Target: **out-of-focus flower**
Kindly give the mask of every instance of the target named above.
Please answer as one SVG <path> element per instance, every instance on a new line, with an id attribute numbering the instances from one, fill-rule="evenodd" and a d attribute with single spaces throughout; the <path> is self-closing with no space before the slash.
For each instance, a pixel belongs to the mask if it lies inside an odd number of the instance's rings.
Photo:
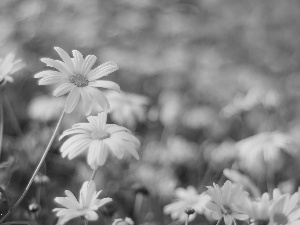
<path id="1" fill-rule="evenodd" d="M 251 192 L 254 198 L 257 198 L 261 196 L 260 190 L 259 189 L 247 175 L 242 174 L 238 171 L 231 169 L 225 169 L 224 168 L 223 173 L 225 176 L 236 184 L 239 184 L 243 186 L 243 189 Z"/>
<path id="2" fill-rule="evenodd" d="M 117 70 L 119 66 L 114 62 L 107 62 L 91 70 L 97 58 L 97 56 L 89 55 L 84 59 L 81 53 L 77 50 L 73 50 L 73 59 L 62 48 L 55 47 L 55 49 L 63 60 L 63 63 L 62 61 L 45 58 L 40 60 L 46 64 L 58 70 L 58 71 L 47 70 L 39 73 L 34 76 L 36 78 L 41 78 L 39 81 L 39 85 L 46 85 L 59 84 L 59 86 L 54 90 L 53 95 L 58 97 L 69 93 L 65 106 L 65 112 L 70 113 L 73 111 L 79 101 L 80 97 L 82 98 L 86 115 L 90 114 L 94 102 L 98 104 L 103 111 L 109 111 L 110 105 L 105 95 L 99 90 L 96 88 L 108 88 L 116 91 L 120 91 L 119 85 L 111 81 L 97 80 Z"/>
<path id="3" fill-rule="evenodd" d="M 164 213 L 167 214 L 171 214 L 171 218 L 173 219 L 177 219 L 184 223 L 185 219 L 186 221 L 187 215 L 185 211 L 187 207 L 192 207 L 195 211 L 195 212 L 199 214 L 203 214 L 206 209 L 204 205 L 210 201 L 210 197 L 204 192 L 200 194 L 197 191 L 194 187 L 190 186 L 185 189 L 183 188 L 177 188 L 175 191 L 176 201 L 164 207 Z M 189 217 L 189 221 L 190 221 L 196 218 L 196 214 L 191 214 Z"/>
<path id="4" fill-rule="evenodd" d="M 262 224 L 267 224 L 269 220 L 269 210 L 272 202 L 268 193 L 265 193 L 261 196 L 262 197 L 255 200 L 253 200 L 249 198 L 245 198 L 244 201 L 239 203 L 238 205 L 243 212 L 250 217 L 252 222 L 254 222 L 254 220 L 257 224 L 264 223 Z"/>
<path id="5" fill-rule="evenodd" d="M 10 76 L 24 67 L 24 65 L 21 59 L 16 59 L 15 61 L 15 56 L 12 52 L 5 57 L 6 58 L 0 59 L 0 85 L 4 85 L 8 82 L 13 82 L 14 80 L 12 76 Z"/>
<path id="6" fill-rule="evenodd" d="M 291 196 L 289 194 L 285 194 L 277 199 L 278 200 L 275 200 L 270 208 L 270 220 L 269 225 L 296 225 L 300 224 L 300 209 L 297 205 L 297 204 L 299 200 L 299 193 L 296 193 Z"/>
<path id="7" fill-rule="evenodd" d="M 159 117 L 161 122 L 166 126 L 171 126 L 178 123 L 179 121 L 179 117 L 181 114 L 183 106 L 181 105 L 183 104 L 181 98 L 177 93 L 169 92 L 163 92 L 159 97 L 159 102 L 161 106 L 160 116 Z"/>
<path id="8" fill-rule="evenodd" d="M 281 98 L 278 92 L 274 90 L 266 90 L 268 91 L 258 88 L 254 88 L 249 90 L 247 94 L 244 96 L 238 95 L 234 98 L 233 102 L 229 104 L 222 109 L 220 113 L 225 117 L 229 117 L 233 116 L 242 112 L 246 112 L 251 110 L 255 107 L 259 105 L 261 105 L 265 107 L 266 108 L 275 108 L 279 106 L 281 102 Z"/>
<path id="9" fill-rule="evenodd" d="M 119 124 L 132 128 L 136 126 L 137 122 L 141 122 L 145 120 L 146 118 L 146 113 L 145 106 L 151 101 L 147 97 L 140 95 L 125 92 L 119 93 L 111 91 L 106 93 L 106 95 L 110 103 L 111 108 L 110 111 L 110 115 L 113 120 Z"/>
<path id="10" fill-rule="evenodd" d="M 212 202 L 208 202 L 205 207 L 213 212 L 212 216 L 214 220 L 219 220 L 223 218 L 226 225 L 236 224 L 235 219 L 241 220 L 245 220 L 249 218 L 247 215 L 243 214 L 237 206 L 237 204 L 243 201 L 248 195 L 248 193 L 242 190 L 242 185 L 232 185 L 231 181 L 226 181 L 224 185 L 221 188 L 217 185 L 213 183 L 214 187 L 208 186 L 207 194 L 211 197 Z"/>
<path id="11" fill-rule="evenodd" d="M 70 220 L 74 218 L 80 217 L 84 217 L 85 219 L 93 221 L 98 219 L 98 215 L 95 211 L 100 207 L 113 200 L 110 198 L 97 199 L 101 192 L 101 191 L 96 192 L 96 187 L 95 183 L 92 179 L 91 181 L 85 181 L 80 191 L 79 203 L 73 193 L 67 190 L 65 192 L 68 197 L 55 197 L 55 201 L 65 207 L 63 208 L 56 208 L 53 210 L 60 219 L 60 224 L 63 224 Z"/>
<path id="12" fill-rule="evenodd" d="M 140 159 L 136 149 L 140 144 L 139 140 L 131 134 L 131 133 L 127 128 L 112 124 L 106 124 L 107 120 L 107 113 L 103 112 L 98 114 L 98 116 L 91 116 L 87 117 L 89 123 L 82 123 L 76 124 L 70 129 L 64 131 L 60 138 L 61 139 L 66 136 L 71 135 L 75 135 L 70 138 L 63 144 L 61 148 L 62 156 L 66 158 L 67 154 L 69 159 L 73 159 L 88 149 L 88 153 L 87 160 L 88 164 L 94 169 L 104 164 L 106 161 L 108 154 L 108 150 L 112 151 L 119 159 L 123 158 L 126 151 L 132 155 L 137 159 Z"/>
<path id="13" fill-rule="evenodd" d="M 210 165 L 217 169 L 224 168 L 226 168 L 233 163 L 237 156 L 235 142 L 231 140 L 224 140 L 221 144 L 215 143 L 204 143 L 204 155 L 206 159 L 210 162 Z"/>
<path id="14" fill-rule="evenodd" d="M 115 219 L 113 223 L 111 224 L 114 225 L 134 225 L 134 223 L 132 219 L 127 217 L 124 219 L 122 219 L 118 218 L 120 219 Z"/>
<path id="15" fill-rule="evenodd" d="M 65 103 L 63 98 L 54 98 L 47 96 L 40 96 L 38 97 L 37 97 L 32 100 L 31 101 L 29 105 L 28 112 L 29 115 L 32 119 L 41 121 L 45 122 L 53 120 L 55 120 L 59 117 L 60 113 L 59 109 L 63 109 Z"/>
<path id="16" fill-rule="evenodd" d="M 238 157 L 240 166 L 248 172 L 254 176 L 258 178 L 264 178 L 267 171 L 272 174 L 278 171 L 283 168 L 284 162 L 283 152 L 291 156 L 295 156 L 298 154 L 296 148 L 293 143 L 292 139 L 287 135 L 277 131 L 272 132 L 266 132 L 255 135 L 242 140 L 237 143 L 236 147 L 238 151 Z"/>

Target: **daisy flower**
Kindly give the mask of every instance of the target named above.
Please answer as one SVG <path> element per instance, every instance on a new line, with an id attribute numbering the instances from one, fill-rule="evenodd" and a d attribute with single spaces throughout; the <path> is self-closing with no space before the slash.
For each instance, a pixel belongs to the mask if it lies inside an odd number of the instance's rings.
<path id="1" fill-rule="evenodd" d="M 291 196 L 289 194 L 285 194 L 273 202 L 273 203 L 270 209 L 270 220 L 269 225 L 296 225 L 300 224 L 300 209 L 297 205 L 297 204 L 299 200 L 299 193 L 296 193 Z"/>
<path id="2" fill-rule="evenodd" d="M 124 125 L 127 127 L 135 127 L 137 123 L 137 122 L 141 122 L 145 120 L 146 119 L 145 114 L 146 116 L 146 105 L 148 105 L 150 101 L 147 97 L 140 95 L 125 92 L 119 93 L 111 91 L 106 93 L 106 95 L 110 103 L 111 107 L 110 111 L 110 115 L 113 121 L 117 122 L 119 124 Z"/>
<path id="3" fill-rule="evenodd" d="M 107 120 L 107 113 L 103 112 L 98 114 L 98 116 L 91 116 L 87 117 L 89 123 L 83 123 L 75 124 L 71 129 L 65 130 L 60 138 L 61 139 L 66 136 L 75 134 L 70 138 L 63 144 L 61 148 L 62 156 L 64 157 L 68 156 L 69 159 L 73 159 L 88 149 L 87 160 L 88 164 L 94 169 L 104 164 L 107 158 L 109 149 L 116 156 L 120 159 L 124 157 L 126 151 L 132 155 L 137 159 L 139 159 L 139 156 L 136 150 L 140 143 L 138 139 L 132 135 L 130 131 L 127 128 L 112 124 L 106 124 Z"/>
<path id="4" fill-rule="evenodd" d="M 116 91 L 120 91 L 119 85 L 111 81 L 97 80 L 117 70 L 119 66 L 114 62 L 107 62 L 93 69 L 91 69 L 95 62 L 97 57 L 93 55 L 89 55 L 84 59 L 81 53 L 77 50 L 73 50 L 73 59 L 62 49 L 56 46 L 55 49 L 62 59 L 62 61 L 45 58 L 41 59 L 45 64 L 58 70 L 58 71 L 47 70 L 39 73 L 34 76 L 36 78 L 41 78 L 39 81 L 39 85 L 46 85 L 59 84 L 59 86 L 54 90 L 53 95 L 58 97 L 69 93 L 65 106 L 65 112 L 70 113 L 74 110 L 81 97 L 83 101 L 85 111 L 87 116 L 91 113 L 92 105 L 94 102 L 101 107 L 102 110 L 109 111 L 109 103 L 105 95 L 99 90 L 96 88 L 108 88 Z"/>
<path id="5" fill-rule="evenodd" d="M 110 198 L 97 199 L 101 192 L 101 191 L 97 192 L 95 183 L 92 179 L 91 181 L 85 181 L 80 191 L 79 203 L 73 193 L 68 190 L 65 191 L 67 197 L 56 197 L 54 200 L 65 208 L 56 208 L 53 210 L 60 219 L 60 224 L 63 224 L 70 220 L 74 218 L 80 217 L 84 217 L 85 219 L 93 221 L 98 219 L 98 215 L 95 211 L 100 207 L 113 200 Z"/>
<path id="6" fill-rule="evenodd" d="M 211 198 L 212 202 L 208 202 L 206 205 L 206 208 L 213 211 L 212 216 L 214 220 L 219 220 L 223 218 L 226 225 L 236 224 L 235 219 L 242 220 L 246 220 L 250 217 L 242 213 L 241 213 L 237 206 L 237 204 L 244 201 L 245 197 L 247 197 L 248 193 L 242 190 L 242 186 L 238 185 L 232 185 L 231 181 L 226 181 L 224 185 L 220 188 L 217 184 L 213 184 L 214 187 L 208 186 L 208 194 Z"/>
<path id="7" fill-rule="evenodd" d="M 253 176 L 261 179 L 265 179 L 266 173 L 266 168 L 273 174 L 283 168 L 284 162 L 284 153 L 294 157 L 297 153 L 297 149 L 294 144 L 293 141 L 289 135 L 276 131 L 273 132 L 265 132 L 249 137 L 238 142 L 236 146 L 238 153 L 239 164 L 240 164 L 242 168 L 249 172 Z"/>
<path id="8" fill-rule="evenodd" d="M 199 214 L 203 214 L 206 209 L 205 204 L 209 202 L 210 198 L 205 192 L 201 194 L 199 194 L 195 188 L 191 186 L 190 186 L 185 189 L 183 188 L 177 188 L 175 191 L 176 201 L 164 207 L 164 213 L 167 214 L 171 214 L 171 218 L 173 219 L 177 219 L 183 222 L 185 221 L 187 216 L 185 210 L 188 206 L 194 209 L 196 213 L 195 213 L 190 215 L 189 216 L 189 221 L 191 221 L 196 218 L 196 214 L 197 212 Z"/>
<path id="9" fill-rule="evenodd" d="M 13 82 L 14 80 L 12 76 L 11 75 L 24 67 L 24 65 L 20 59 L 15 60 L 15 56 L 13 53 L 9 53 L 4 59 L 0 59 L 0 86 L 3 85 L 4 85 L 8 82 Z"/>

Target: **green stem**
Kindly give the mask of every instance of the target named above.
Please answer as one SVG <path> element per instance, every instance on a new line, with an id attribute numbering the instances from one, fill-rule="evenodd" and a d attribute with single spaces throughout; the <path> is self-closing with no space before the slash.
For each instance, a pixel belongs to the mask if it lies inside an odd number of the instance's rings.
<path id="1" fill-rule="evenodd" d="M 221 222 L 223 217 L 219 219 L 216 225 L 220 225 Z"/>
<path id="2" fill-rule="evenodd" d="M 20 197 L 17 201 L 12 207 L 9 211 L 0 221 L 1 224 L 8 216 L 12 214 L 12 213 L 17 207 L 23 199 L 27 193 L 30 187 L 33 182 L 34 178 L 38 172 L 44 161 L 48 153 L 56 135 L 58 131 L 60 125 L 65 114 L 65 111 L 63 111 L 57 124 L 53 134 L 50 140 L 44 153 L 43 154 L 41 159 L 34 172 L 31 177 L 31 178 L 26 187 L 24 191 Z"/>

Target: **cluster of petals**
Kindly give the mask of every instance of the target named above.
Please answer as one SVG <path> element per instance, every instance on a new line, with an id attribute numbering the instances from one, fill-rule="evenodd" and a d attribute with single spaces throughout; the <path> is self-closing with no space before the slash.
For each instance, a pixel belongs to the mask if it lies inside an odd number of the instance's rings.
<path id="1" fill-rule="evenodd" d="M 248 195 L 248 193 L 242 190 L 242 185 L 233 185 L 230 181 L 226 181 L 224 185 L 220 188 L 218 184 L 213 184 L 214 187 L 208 186 L 207 194 L 211 197 L 211 202 L 206 203 L 206 208 L 212 211 L 212 216 L 214 220 L 219 220 L 223 218 L 226 225 L 236 224 L 236 219 L 241 220 L 246 220 L 250 217 L 242 212 L 237 206 L 238 203 L 243 202 Z"/>
<path id="2" fill-rule="evenodd" d="M 45 64 L 58 70 L 59 71 L 48 70 L 40 72 L 35 75 L 35 78 L 41 78 L 38 83 L 41 85 L 60 85 L 54 90 L 53 95 L 57 97 L 69 93 L 65 107 L 65 112 L 69 113 L 73 111 L 81 98 L 82 98 L 86 115 L 90 115 L 92 108 L 94 102 L 104 111 L 109 111 L 110 106 L 106 97 L 98 88 L 105 88 L 120 91 L 119 85 L 111 81 L 101 80 L 97 80 L 119 69 L 115 62 L 106 62 L 95 68 L 91 69 L 95 62 L 97 57 L 93 55 L 89 55 L 84 58 L 82 54 L 76 50 L 72 50 L 73 58 L 70 57 L 68 53 L 59 47 L 55 47 L 55 49 L 63 61 L 46 58 L 41 59 Z"/>
<path id="3" fill-rule="evenodd" d="M 129 153 L 137 159 L 139 159 L 139 156 L 137 152 L 137 149 L 140 144 L 139 140 L 134 136 L 132 134 L 127 128 L 113 124 L 106 124 L 107 120 L 107 113 L 102 112 L 95 116 L 91 116 L 87 117 L 89 123 L 82 123 L 76 124 L 70 129 L 64 131 L 60 138 L 61 139 L 68 135 L 74 135 L 64 142 L 64 143 L 61 147 L 62 156 L 64 157 L 68 156 L 69 159 L 72 159 L 78 156 L 82 153 L 88 150 L 87 157 L 87 161 L 90 166 L 94 169 L 104 164 L 108 156 L 108 152 L 111 151 L 117 158 L 122 159 L 125 155 L 125 153 Z"/>
<path id="4" fill-rule="evenodd" d="M 79 198 L 79 202 L 76 198 L 73 193 L 68 190 L 64 191 L 67 197 L 56 197 L 55 200 L 58 204 L 62 205 L 65 208 L 56 208 L 53 210 L 59 218 L 59 224 L 63 224 L 74 218 L 83 217 L 88 220 L 94 221 L 98 219 L 98 215 L 95 211 L 100 207 L 113 200 L 109 198 L 98 199 L 99 194 L 100 196 L 101 191 L 96 192 L 96 187 L 95 183 L 92 179 L 91 181 L 86 181 L 81 188 Z"/>
<path id="5" fill-rule="evenodd" d="M 15 56 L 12 52 L 2 59 L 0 59 L 0 85 L 4 85 L 8 82 L 11 82 L 11 84 L 14 80 L 12 76 L 11 75 L 13 74 L 24 67 L 24 65 L 22 62 L 22 60 L 18 59 L 15 60 Z"/>
<path id="6" fill-rule="evenodd" d="M 285 194 L 275 199 L 274 200 L 270 208 L 269 213 L 270 218 L 269 219 L 269 224 L 267 225 L 299 225 L 300 223 L 300 209 L 298 205 L 299 201 L 299 193 L 294 193 L 293 195 L 287 194 Z"/>
<path id="7" fill-rule="evenodd" d="M 175 192 L 176 200 L 168 205 L 167 204 L 164 208 L 164 213 L 167 214 L 171 214 L 171 218 L 173 219 L 177 219 L 183 222 L 186 220 L 187 215 L 184 210 L 188 207 L 191 207 L 197 212 L 189 216 L 189 221 L 191 221 L 196 217 L 196 213 L 200 214 L 204 214 L 205 210 L 206 210 L 205 205 L 205 204 L 209 202 L 210 198 L 205 192 L 200 194 L 198 192 L 194 187 L 190 186 L 185 189 L 180 187 L 175 190 Z"/>
<path id="8" fill-rule="evenodd" d="M 150 100 L 145 96 L 126 92 L 118 93 L 114 91 L 109 91 L 105 93 L 111 105 L 110 113 L 111 119 L 119 124 L 120 124 L 130 128 L 131 127 L 135 127 L 137 123 L 137 122 L 141 122 L 145 120 L 146 118 L 146 106 L 149 104 Z"/>

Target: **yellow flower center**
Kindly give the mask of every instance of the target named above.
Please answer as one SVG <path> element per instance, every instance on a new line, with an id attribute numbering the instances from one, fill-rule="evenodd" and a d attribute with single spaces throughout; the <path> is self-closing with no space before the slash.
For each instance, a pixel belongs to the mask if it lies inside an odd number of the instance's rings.
<path id="1" fill-rule="evenodd" d="M 76 86 L 80 87 L 84 87 L 88 85 L 88 80 L 86 79 L 87 78 L 79 74 L 75 74 L 77 75 L 74 75 L 70 77 L 70 81 L 76 85 Z"/>
<path id="2" fill-rule="evenodd" d="M 103 130 L 96 130 L 98 131 L 93 131 L 91 134 L 92 139 L 97 140 L 102 140 L 110 137 L 110 134 L 107 132 Z"/>
<path id="3" fill-rule="evenodd" d="M 276 213 L 273 218 L 274 219 L 274 223 L 277 225 L 286 225 L 288 222 L 288 218 L 286 217 L 287 216 L 281 213 Z"/>

